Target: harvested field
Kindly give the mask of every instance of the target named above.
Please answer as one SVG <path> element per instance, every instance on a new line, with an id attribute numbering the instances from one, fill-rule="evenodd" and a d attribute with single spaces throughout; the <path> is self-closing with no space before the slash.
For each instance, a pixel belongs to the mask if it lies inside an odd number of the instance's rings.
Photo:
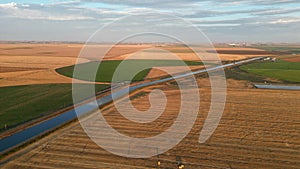
<path id="1" fill-rule="evenodd" d="M 76 58 L 80 52 L 80 51 L 84 45 L 82 44 L 59 44 L 61 43 L 55 44 L 36 44 L 22 43 L 20 44 L 0 44 L 0 56 L 45 56 L 66 57 L 74 57 Z M 152 46 L 153 45 L 116 45 L 105 55 L 108 57 L 113 57 L 126 54 L 135 52 Z M 92 49 L 96 49 L 99 53 L 106 49 L 107 49 L 108 45 L 89 45 Z"/>
<path id="2" fill-rule="evenodd" d="M 0 73 L 11 72 L 24 71 L 39 70 L 43 70 L 43 68 L 32 68 L 28 67 L 30 68 L 26 67 L 9 67 L 1 66 L 0 69 Z"/>
<path id="3" fill-rule="evenodd" d="M 18 67 L 35 68 L 52 69 L 59 68 L 59 67 L 71 65 L 76 63 L 76 58 L 66 57 L 43 56 L 10 56 L 8 57 L 0 56 L 0 66 L 7 67 Z M 86 62 L 89 60 L 85 59 L 80 59 L 79 62 Z M 13 69 L 12 72 L 14 71 Z"/>
<path id="4" fill-rule="evenodd" d="M 78 55 L 83 45 L 81 44 L 22 44 L 0 44 L 0 86 L 11 86 L 24 85 L 37 84 L 60 83 L 71 83 L 72 79 L 58 74 L 54 71 L 57 68 L 63 67 L 75 64 Z M 138 51 L 138 50 L 150 47 L 150 45 L 116 45 L 107 53 L 106 57 L 111 58 L 117 56 L 126 54 Z M 95 51 L 100 52 L 108 47 L 105 45 L 92 45 L 92 47 Z M 89 59 L 81 59 L 77 62 L 81 63 L 88 62 Z M 78 82 L 86 83 L 82 81 L 78 81 Z M 89 58 L 94 59 L 96 58 Z"/>
<path id="5" fill-rule="evenodd" d="M 132 59 L 166 59 L 170 59 L 170 60 L 174 59 L 174 55 L 175 55 L 181 59 L 184 60 L 199 61 L 200 59 L 192 50 L 186 47 L 178 46 L 164 46 L 162 47 L 150 48 L 139 51 L 138 53 L 121 55 L 119 57 L 115 57 L 112 59 L 117 60 L 123 60 L 128 57 Z M 276 53 L 272 52 L 266 51 L 260 49 L 248 48 L 235 47 L 221 48 L 217 48 L 215 49 L 216 51 L 212 50 L 211 48 L 199 47 L 198 51 L 201 56 L 203 56 L 203 60 L 210 61 L 216 60 L 215 59 L 216 53 L 217 50 L 220 60 L 224 61 L 228 61 L 239 60 L 253 57 L 264 56 L 274 55 Z"/>
<path id="6" fill-rule="evenodd" d="M 0 44 L 0 86 L 12 86 L 34 84 L 63 83 L 71 83 L 72 79 L 58 74 L 54 70 L 54 69 L 67 66 L 72 65 L 76 62 L 76 59 L 83 45 L 81 44 L 30 44 L 23 43 L 19 44 Z M 175 58 L 170 56 L 170 54 L 161 52 L 157 54 L 157 50 L 168 50 L 176 55 L 182 60 L 199 61 L 199 57 L 194 54 L 185 47 L 177 46 L 161 46 L 153 48 L 153 45 L 116 45 L 107 53 L 104 59 L 113 60 L 122 60 L 130 55 L 132 59 L 155 59 L 170 60 Z M 88 58 L 79 60 L 80 64 L 92 60 L 97 60 L 99 53 L 104 52 L 108 45 L 90 45 L 88 46 L 91 51 L 95 50 L 95 55 Z M 259 56 L 257 55 L 252 55 L 244 53 L 245 54 L 219 54 L 220 60 L 236 60 Z M 250 48 L 219 48 L 216 50 L 229 51 L 244 51 L 261 52 L 262 50 Z M 206 53 L 203 60 L 212 60 L 212 54 Z M 160 74 L 164 75 L 164 73 L 152 73 L 152 71 L 148 77 L 156 77 Z M 173 67 L 174 70 L 179 68 Z M 154 53 L 150 51 L 154 49 Z"/>
<path id="7" fill-rule="evenodd" d="M 160 155 L 161 168 L 176 168 L 176 156 L 180 156 L 186 168 L 299 168 L 300 162 L 299 136 L 300 134 L 300 102 L 299 97 L 300 91 L 262 90 L 246 87 L 248 82 L 244 81 L 228 80 L 227 104 L 221 121 L 217 129 L 210 139 L 204 144 L 198 144 L 198 138 L 210 104 L 210 93 L 209 82 L 207 78 L 199 79 L 201 99 L 201 106 L 199 115 L 193 128 L 186 138 L 175 147 L 167 152 Z M 5 169 L 14 168 L 109 168 L 156 168 L 157 157 L 142 159 L 134 159 L 115 156 L 100 148 L 90 140 L 77 122 L 74 123 L 50 135 L 22 150 L 25 153 L 0 167 Z M 158 134 L 168 128 L 172 123 L 177 114 L 180 97 L 178 89 L 173 84 L 155 86 L 153 87 L 164 90 L 168 99 L 167 108 L 160 118 L 149 124 L 128 123 L 128 121 L 119 115 L 113 105 L 109 105 L 103 108 L 102 112 L 109 123 L 112 126 L 120 132 L 130 136 L 141 137 L 145 137 Z M 143 91 L 144 94 L 137 94 L 141 97 L 132 97 L 133 106 L 141 110 L 146 110 L 149 105 L 147 93 L 151 90 L 149 88 Z M 199 92 L 199 89 L 187 89 L 187 92 Z"/>
<path id="8" fill-rule="evenodd" d="M 34 84 L 48 84 L 67 83 L 72 83 L 72 79 L 61 75 L 56 72 L 55 70 L 49 69 L 43 70 L 18 71 L 10 72 L 0 73 L 0 87 L 9 86 L 31 85 Z M 87 83 L 89 82 L 77 80 L 77 83 Z M 97 84 L 103 84 L 105 83 L 101 83 L 97 82 Z"/>
<path id="9" fill-rule="evenodd" d="M 203 56 L 203 60 L 208 61 L 214 61 L 216 52 L 217 51 L 217 54 L 220 60 L 223 61 L 229 61 L 245 59 L 255 57 L 270 55 L 274 55 L 270 53 L 267 54 L 266 51 L 262 51 L 257 49 L 239 48 L 225 48 L 227 49 L 219 48 L 221 49 L 217 48 L 216 47 L 216 51 L 215 51 L 207 50 L 204 52 L 200 52 L 199 54 Z M 178 56 L 186 60 L 199 60 L 199 57 L 192 53 L 191 54 L 183 53 L 177 53 Z"/>
<path id="10" fill-rule="evenodd" d="M 80 44 L 34 44 L 22 43 L 20 44 L 0 44 L 0 56 L 47 56 L 68 57 L 77 57 L 77 56 L 81 49 L 82 45 Z"/>

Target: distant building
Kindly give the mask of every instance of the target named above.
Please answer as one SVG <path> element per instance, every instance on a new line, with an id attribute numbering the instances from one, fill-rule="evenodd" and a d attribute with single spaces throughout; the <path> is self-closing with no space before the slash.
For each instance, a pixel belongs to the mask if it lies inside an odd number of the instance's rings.
<path id="1" fill-rule="evenodd" d="M 271 60 L 272 62 L 276 62 L 277 60 L 277 58 L 272 58 Z"/>

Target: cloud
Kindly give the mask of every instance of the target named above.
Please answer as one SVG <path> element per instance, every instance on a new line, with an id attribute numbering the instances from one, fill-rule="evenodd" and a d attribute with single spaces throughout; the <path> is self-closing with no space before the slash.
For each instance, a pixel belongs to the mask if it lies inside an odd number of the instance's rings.
<path id="1" fill-rule="evenodd" d="M 40 22 L 50 26 L 43 28 L 51 32 L 55 29 L 59 29 L 63 38 L 67 34 L 71 36 L 72 32 L 70 29 L 73 28 L 74 34 L 79 33 L 75 29 L 82 31 L 86 30 L 88 32 L 114 20 L 121 17 L 133 14 L 137 15 L 142 13 L 151 12 L 166 13 L 180 17 L 209 32 L 212 37 L 222 37 L 220 34 L 225 34 L 233 30 L 238 34 L 241 39 L 247 37 L 247 32 L 254 32 L 266 36 L 268 35 L 273 36 L 268 32 L 262 30 L 275 30 L 284 36 L 286 33 L 286 39 L 289 39 L 292 33 L 297 34 L 300 28 L 299 25 L 300 15 L 299 0 L 218 0 L 187 0 L 183 1 L 175 0 L 165 0 L 161 1 L 147 0 L 77 0 L 55 1 L 48 1 L 44 4 L 32 3 L 29 0 L 22 4 L 12 2 L 10 3 L 0 4 L 0 20 L 4 26 L 6 22 L 11 26 L 23 24 L 27 26 L 31 24 L 38 27 Z M 170 27 L 170 25 L 176 25 L 176 21 L 172 20 L 165 20 L 162 18 L 147 18 L 147 20 L 139 21 L 141 26 L 145 25 L 151 22 L 151 24 L 160 23 L 162 27 Z M 136 28 L 133 22 L 120 25 L 119 29 L 126 27 L 128 30 Z M 10 31 L 8 28 L 1 27 L 0 32 L 5 29 L 6 33 Z M 64 26 L 63 22 L 68 26 L 68 30 Z M 44 36 L 41 32 L 40 36 L 41 40 Z M 17 29 L 20 33 L 24 30 Z M 26 30 L 26 35 L 31 30 Z M 35 28 L 37 35 L 39 30 Z M 0 34 L 0 40 L 3 35 Z M 287 31 L 290 27 L 291 31 Z M 9 36 L 13 37 L 13 33 Z M 250 27 L 254 30 L 249 30 Z M 223 37 L 229 37 L 224 35 Z"/>
<path id="2" fill-rule="evenodd" d="M 72 13 L 74 14 L 66 13 L 65 11 L 61 11 L 57 10 L 56 12 L 52 8 L 52 13 L 45 8 L 48 8 L 41 5 L 40 5 L 18 4 L 13 2 L 12 3 L 4 4 L 0 4 L 0 8 L 1 18 L 5 18 L 4 17 L 8 18 L 29 19 L 34 20 L 32 19 L 43 20 L 55 20 L 59 21 L 78 20 L 82 20 L 93 19 L 92 17 L 79 15 L 79 14 Z"/>
<path id="3" fill-rule="evenodd" d="M 233 4 L 239 5 L 243 4 L 250 5 L 269 6 L 284 4 L 296 4 L 300 2 L 297 0 L 204 0 L 202 1 L 210 2 L 218 4 L 228 4 L 235 5 Z"/>
<path id="4" fill-rule="evenodd" d="M 250 14 L 248 15 L 264 12 L 266 12 L 266 9 L 249 9 L 245 10 L 232 10 L 228 11 L 214 10 L 196 10 L 191 14 L 186 15 L 182 15 L 183 17 L 190 18 L 196 18 L 213 17 L 220 16 L 233 15 L 246 14 Z"/>
<path id="5" fill-rule="evenodd" d="M 109 4 L 116 5 L 132 6 L 137 7 L 156 7 L 154 8 L 165 7 L 163 8 L 169 7 L 167 8 L 173 7 L 178 8 L 183 7 L 187 5 L 192 5 L 190 4 L 198 1 L 196 0 L 187 0 L 183 3 L 182 1 L 174 0 L 165 0 L 161 1 L 149 0 L 83 0 L 80 2 L 91 2 L 95 3 L 96 2 Z"/>
<path id="6" fill-rule="evenodd" d="M 100 18 L 107 19 L 110 17 L 117 17 L 116 15 L 120 16 L 121 12 L 117 12 L 99 9 L 89 9 L 77 6 L 79 2 L 72 2 L 67 3 L 51 4 L 20 4 L 14 3 L 0 4 L 0 18 L 8 18 L 38 20 L 60 21 L 64 21 L 96 20 Z"/>
<path id="7" fill-rule="evenodd" d="M 299 3 L 299 1 L 297 0 L 201 0 L 203 1 L 195 0 L 187 0 L 183 1 L 179 0 L 165 0 L 161 1 L 151 0 L 81 0 L 81 2 L 90 2 L 97 3 L 95 2 L 104 3 L 115 5 L 135 6 L 142 7 L 146 7 L 165 8 L 169 8 L 171 7 L 180 8 L 189 6 L 190 7 L 193 5 L 200 3 L 208 3 L 206 2 L 213 4 L 237 4 L 266 5 L 286 4 L 290 4 Z"/>
<path id="8" fill-rule="evenodd" d="M 268 18 L 260 18 L 259 20 L 255 17 L 251 17 L 249 18 L 230 19 L 226 20 L 217 20 L 213 21 L 209 20 L 201 20 L 192 22 L 194 23 L 194 24 L 199 26 L 200 27 L 212 27 L 212 28 L 217 26 L 220 27 L 226 27 L 228 28 L 235 27 L 239 26 L 241 29 L 245 29 L 245 27 L 253 26 L 257 27 L 268 28 L 268 27 L 273 28 L 278 27 L 281 25 L 286 24 L 284 25 L 289 25 L 300 22 L 300 18 L 294 17 L 288 17 L 282 18 L 278 17 Z"/>
<path id="9" fill-rule="evenodd" d="M 14 2 L 10 2 L 12 3 L 0 4 L 0 8 L 14 8 L 18 5 Z"/>
<path id="10" fill-rule="evenodd" d="M 254 15 L 260 15 L 264 16 L 271 15 L 280 15 L 285 14 L 298 13 L 300 12 L 300 8 L 284 9 L 280 8 L 282 9 L 275 9 L 263 10 L 252 13 Z"/>
<path id="11" fill-rule="evenodd" d="M 280 19 L 273 21 L 272 21 L 268 23 L 275 24 L 285 24 L 296 23 L 300 23 L 300 18 L 298 19 L 291 19 L 288 18 L 284 19 Z"/>

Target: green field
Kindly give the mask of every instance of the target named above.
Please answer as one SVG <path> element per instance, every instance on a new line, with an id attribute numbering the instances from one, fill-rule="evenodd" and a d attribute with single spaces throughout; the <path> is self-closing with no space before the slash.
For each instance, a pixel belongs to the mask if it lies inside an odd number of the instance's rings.
<path id="1" fill-rule="evenodd" d="M 0 96 L 1 94 L 0 103 L 0 131 L 4 130 L 6 124 L 7 128 L 12 128 L 18 125 L 43 116 L 48 115 L 67 106 L 72 105 L 72 84 L 47 84 L 43 85 L 28 85 L 24 86 L 4 87 L 0 87 Z M 100 91 L 110 86 L 107 85 L 96 85 L 95 88 L 96 91 Z M 84 91 L 88 85 L 86 84 L 81 84 L 78 91 Z M 91 96 L 92 95 L 82 92 L 81 98 Z"/>
<path id="2" fill-rule="evenodd" d="M 126 60 L 122 61 L 118 60 L 113 60 L 109 61 L 102 61 L 97 70 L 98 63 L 100 62 L 90 62 L 77 65 L 76 68 L 80 73 L 74 75 L 74 78 L 82 80 L 101 82 L 112 82 L 113 75 L 117 68 L 122 62 L 123 65 L 121 70 L 119 71 L 120 73 L 117 78 L 114 79 L 114 82 L 129 81 L 142 81 L 147 75 L 152 67 L 171 66 L 175 66 L 194 65 L 202 65 L 202 62 L 185 61 L 177 60 Z M 55 70 L 61 74 L 69 77 L 73 77 L 74 65 L 57 69 Z M 92 77 L 96 69 L 97 71 L 96 79 Z M 134 77 L 132 78 L 130 77 L 131 73 Z M 139 72 L 136 74 L 134 73 Z"/>
<path id="3" fill-rule="evenodd" d="M 239 68 L 250 73 L 267 77 L 280 80 L 287 82 L 293 82 L 300 83 L 300 63 L 298 62 L 289 62 L 281 60 L 280 60 L 276 62 L 257 62 L 241 66 Z"/>

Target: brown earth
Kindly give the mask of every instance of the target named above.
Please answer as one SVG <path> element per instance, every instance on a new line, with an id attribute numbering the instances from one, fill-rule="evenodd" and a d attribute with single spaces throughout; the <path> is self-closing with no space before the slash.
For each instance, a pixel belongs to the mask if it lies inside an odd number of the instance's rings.
<path id="1" fill-rule="evenodd" d="M 284 60 L 290 62 L 300 62 L 300 55 L 296 55 L 298 56 L 295 56 L 283 59 Z"/>
<path id="2" fill-rule="evenodd" d="M 201 98 L 201 104 L 198 117 L 191 132 L 175 147 L 159 156 L 161 163 L 161 168 L 176 168 L 176 156 L 181 157 L 186 168 L 279 168 L 299 168 L 300 164 L 300 150 L 299 146 L 300 142 L 299 135 L 300 137 L 300 102 L 299 97 L 300 91 L 272 90 L 262 90 L 253 88 L 245 81 L 227 80 L 227 101 L 224 113 L 217 129 L 209 140 L 202 144 L 198 143 L 199 134 L 202 127 L 210 105 L 210 86 L 208 78 L 202 78 L 198 80 L 200 89 L 190 88 L 185 92 L 200 92 Z M 97 146 L 86 134 L 77 121 L 70 125 L 51 134 L 20 151 L 21 156 L 17 156 L 7 163 L 0 167 L 5 169 L 14 168 L 31 168 L 35 169 L 42 168 L 139 168 L 156 168 L 157 161 L 157 157 L 136 159 L 122 157 L 114 155 Z M 102 113 L 110 125 L 120 132 L 129 136 L 140 137 L 147 137 L 155 135 L 162 132 L 170 127 L 173 123 L 174 119 L 177 115 L 180 103 L 180 96 L 179 91 L 175 85 L 169 83 L 166 85 L 158 85 L 136 93 L 131 98 L 133 105 L 140 110 L 146 110 L 149 106 L 148 97 L 147 93 L 154 88 L 163 90 L 168 98 L 167 106 L 163 114 L 153 122 L 146 124 L 136 123 L 130 122 L 119 114 L 113 105 L 108 105 L 102 109 Z M 114 138 L 107 138 L 108 141 Z M 126 100 L 120 100 L 121 103 Z"/>

